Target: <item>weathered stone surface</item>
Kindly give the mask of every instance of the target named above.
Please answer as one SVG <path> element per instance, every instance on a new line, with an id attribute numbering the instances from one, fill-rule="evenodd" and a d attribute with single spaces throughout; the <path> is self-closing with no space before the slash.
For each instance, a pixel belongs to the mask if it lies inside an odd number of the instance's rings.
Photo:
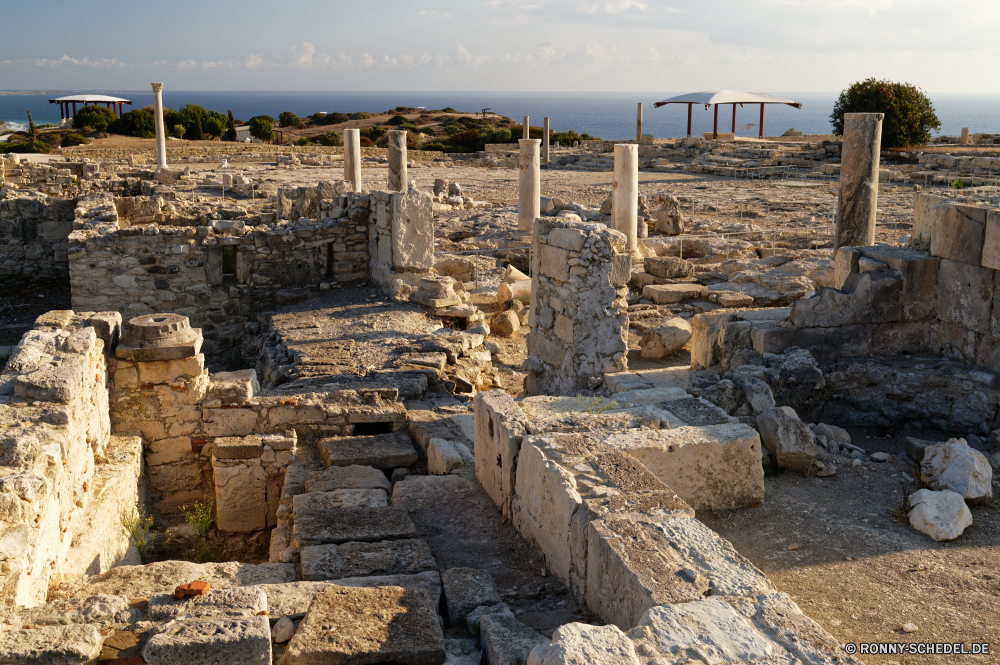
<path id="1" fill-rule="evenodd" d="M 509 337 L 515 334 L 520 328 L 520 321 L 516 313 L 511 310 L 507 310 L 500 313 L 491 320 L 491 331 L 499 336 Z"/>
<path id="2" fill-rule="evenodd" d="M 90 625 L 76 625 L 72 626 L 47 626 L 33 629 L 11 630 L 4 630 L 0 638 L 0 663 L 7 665 L 80 665 L 95 663 L 101 652 L 103 639 L 97 627 Z"/>
<path id="3" fill-rule="evenodd" d="M 493 614 L 503 614 L 514 618 L 514 615 L 507 604 L 502 602 L 491 606 L 480 606 L 465 615 L 465 626 L 469 633 L 477 637 L 480 635 L 480 624 L 483 617 Z"/>
<path id="4" fill-rule="evenodd" d="M 749 406 L 755 415 L 775 406 L 775 399 L 769 385 L 762 379 L 738 369 L 733 375 L 732 381 L 739 388 L 743 398 Z"/>
<path id="5" fill-rule="evenodd" d="M 643 258 L 643 266 L 646 272 L 661 278 L 674 279 L 689 276 L 693 271 L 694 265 L 689 261 L 675 257 L 661 257 L 656 256 Z"/>
<path id="6" fill-rule="evenodd" d="M 945 214 L 936 216 L 930 244 L 931 255 L 972 266 L 980 266 L 984 242 L 984 235 L 987 221 L 986 214 L 988 209 L 949 203 Z"/>
<path id="7" fill-rule="evenodd" d="M 263 446 L 261 438 L 257 436 L 249 436 L 245 437 L 221 437 L 214 440 L 212 451 L 213 456 L 218 459 L 255 459 L 260 458 L 263 451 Z"/>
<path id="8" fill-rule="evenodd" d="M 841 159 L 840 187 L 838 200 L 835 248 L 842 246 L 866 246 L 874 243 L 878 188 L 881 129 L 884 114 L 876 113 L 844 113 L 844 137 Z"/>
<path id="9" fill-rule="evenodd" d="M 500 509 L 504 517 L 511 518 L 511 502 L 514 491 L 516 460 L 526 428 L 527 418 L 509 394 L 502 390 L 477 393 L 474 399 L 475 442 L 474 446 L 476 478 L 487 494 Z"/>
<path id="10" fill-rule="evenodd" d="M 433 251 L 434 239 L 432 203 L 432 197 L 429 193 L 416 190 L 405 191 L 407 183 L 403 182 L 402 191 L 392 195 L 392 257 L 393 265 L 398 271 L 430 270 L 434 263 Z"/>
<path id="11" fill-rule="evenodd" d="M 271 662 L 271 632 L 267 615 L 243 618 L 193 619 L 176 621 L 166 626 L 149 639 L 141 654 L 148 665 L 212 665 L 225 662 L 267 665 Z"/>
<path id="12" fill-rule="evenodd" d="M 659 304 L 671 304 L 681 302 L 685 300 L 703 297 L 707 294 L 707 288 L 699 284 L 665 284 L 661 285 L 648 285 L 644 287 L 642 293 L 643 297 L 651 300 Z"/>
<path id="13" fill-rule="evenodd" d="M 966 527 L 972 524 L 972 516 L 961 495 L 950 490 L 934 491 L 922 488 L 909 497 L 909 521 L 912 527 L 938 541 L 953 540 L 962 534 Z"/>
<path id="14" fill-rule="evenodd" d="M 901 320 L 903 308 L 903 281 L 900 275 L 893 271 L 875 273 L 851 274 L 842 291 L 826 288 L 821 289 L 814 297 L 792 302 L 791 319 L 797 328 L 824 327 L 836 327 L 870 323 L 883 323 Z"/>
<path id="15" fill-rule="evenodd" d="M 472 568 L 452 568 L 442 572 L 441 576 L 449 623 L 453 626 L 465 626 L 465 616 L 478 607 L 483 606 L 492 606 L 501 602 L 500 596 L 496 590 L 491 576 L 486 571 Z"/>
<path id="16" fill-rule="evenodd" d="M 191 329 L 188 317 L 170 313 L 138 316 L 129 321 L 124 334 L 115 350 L 117 358 L 141 362 L 171 360 L 191 357 L 199 354 L 203 341 L 201 329 Z"/>
<path id="17" fill-rule="evenodd" d="M 295 628 L 293 621 L 287 616 L 282 616 L 277 622 L 272 629 L 271 635 L 273 643 L 278 644 L 288 642 L 294 636 Z"/>
<path id="18" fill-rule="evenodd" d="M 358 465 L 369 466 L 381 469 L 389 469 L 409 466 L 417 462 L 418 456 L 407 433 L 396 432 L 371 436 L 339 437 L 325 438 L 318 442 L 319 451 L 327 466 L 343 466 Z"/>
<path id="19" fill-rule="evenodd" d="M 440 475 L 447 474 L 456 469 L 461 468 L 463 461 L 462 456 L 454 443 L 446 439 L 432 438 L 429 442 L 427 449 L 427 465 L 429 474 Z"/>
<path id="20" fill-rule="evenodd" d="M 984 454 L 970 447 L 964 439 L 951 439 L 945 443 L 930 445 L 925 448 L 921 464 L 921 481 L 933 489 L 942 490 L 950 490 L 959 494 L 965 499 L 970 501 L 987 500 L 992 497 L 992 468 Z"/>
<path id="21" fill-rule="evenodd" d="M 661 325 L 647 332 L 641 339 L 639 343 L 642 357 L 648 359 L 661 359 L 667 355 L 683 348 L 691 337 L 692 331 L 690 323 L 679 317 L 673 317 Z"/>
<path id="22" fill-rule="evenodd" d="M 151 620 L 162 621 L 182 617 L 192 618 L 203 617 L 244 617 L 256 615 L 260 612 L 267 611 L 267 599 L 265 594 L 257 585 L 210 591 L 206 594 L 178 600 L 171 594 L 156 594 L 149 598 L 148 615 Z"/>
<path id="23" fill-rule="evenodd" d="M 529 655 L 526 665 L 582 665 L 592 663 L 604 665 L 639 665 L 634 643 L 616 626 L 594 626 L 582 623 L 569 623 L 561 626 L 554 632 L 550 643 L 536 646 Z"/>
<path id="24" fill-rule="evenodd" d="M 480 631 L 484 662 L 488 665 L 524 665 L 532 649 L 540 644 L 544 644 L 547 640 L 534 630 L 511 616 L 503 614 L 491 614 L 481 618 Z"/>
<path id="25" fill-rule="evenodd" d="M 261 389 L 257 378 L 256 371 L 251 369 L 228 372 L 221 372 L 210 375 L 211 381 L 208 399 L 218 399 L 225 404 L 237 404 L 249 401 L 259 394 Z"/>
<path id="26" fill-rule="evenodd" d="M 302 577 L 306 581 L 338 580 L 345 578 L 378 575 L 407 575 L 436 570 L 436 564 L 425 542 L 418 539 L 400 540 L 369 543 L 359 542 L 350 542 L 339 545 L 330 544 L 305 547 L 300 552 Z"/>
<path id="27" fill-rule="evenodd" d="M 439 665 L 445 661 L 444 637 L 435 608 L 430 597 L 420 590 L 397 587 L 353 588 L 334 585 L 318 594 L 287 648 L 283 661 L 284 665 L 332 665 L 394 662 L 403 665 Z"/>
<path id="28" fill-rule="evenodd" d="M 761 464 L 760 438 L 752 428 L 742 424 L 720 424 L 715 425 L 657 430 L 640 430 L 616 434 L 602 441 L 608 449 L 626 452 L 639 461 L 678 495 L 685 502 L 697 510 L 725 510 L 760 503 L 764 496 L 764 476 Z"/>
<path id="29" fill-rule="evenodd" d="M 324 511 L 309 511 L 295 515 L 293 531 L 294 537 L 302 547 L 325 544 L 338 544 L 353 541 L 371 542 L 390 539 L 411 538 L 415 535 L 415 528 L 404 509 L 391 506 L 382 508 L 359 507 L 355 508 L 337 508 Z"/>
<path id="30" fill-rule="evenodd" d="M 307 492 L 326 492 L 344 489 L 380 489 L 391 493 L 392 487 L 382 471 L 368 466 L 351 465 L 346 467 L 329 467 L 323 471 L 312 474 L 305 480 L 305 488 Z"/>
<path id="31" fill-rule="evenodd" d="M 994 270 L 949 260 L 942 260 L 938 280 L 938 315 L 942 320 L 956 325 L 962 328 L 984 334 L 990 332 L 990 315 L 994 289 Z"/>
<path id="32" fill-rule="evenodd" d="M 222 532 L 248 532 L 266 528 L 268 510 L 266 497 L 267 487 L 267 473 L 258 458 L 242 463 L 222 465 L 215 459 L 213 465 L 216 500 L 216 525 Z"/>
<path id="33" fill-rule="evenodd" d="M 314 492 L 295 495 L 292 499 L 293 513 L 318 512 L 336 508 L 377 507 L 388 506 L 388 495 L 384 489 L 345 489 L 326 492 Z"/>
<path id="34" fill-rule="evenodd" d="M 982 266 L 994 269 L 1000 269 L 1000 211 L 990 210 L 987 213 L 981 260 Z"/>
<path id="35" fill-rule="evenodd" d="M 419 288 L 409 296 L 409 300 L 433 308 L 439 308 L 453 306 L 462 304 L 462 300 L 454 291 L 454 278 L 438 276 L 427 276 L 420 279 Z"/>
<path id="36" fill-rule="evenodd" d="M 384 587 L 391 586 L 420 589 L 429 595 L 435 607 L 438 606 L 442 593 L 440 575 L 435 571 L 408 575 L 390 575 L 357 577 L 326 581 L 303 581 L 280 584 L 263 584 L 259 586 L 268 595 L 268 613 L 271 618 L 290 616 L 297 619 L 304 616 L 316 595 L 334 585 L 352 587 Z"/>
<path id="37" fill-rule="evenodd" d="M 817 452 L 814 433 L 800 419 L 792 407 L 774 407 L 765 411 L 757 416 L 757 420 L 761 441 L 775 456 L 781 467 L 806 473 L 814 467 Z"/>
<path id="38" fill-rule="evenodd" d="M 48 625 L 64 625 L 94 623 L 114 623 L 116 613 L 129 609 L 129 600 L 126 596 L 118 595 L 101 594 L 93 596 L 54 601 L 38 607 L 26 609 L 20 612 L 18 617 L 22 624 Z"/>

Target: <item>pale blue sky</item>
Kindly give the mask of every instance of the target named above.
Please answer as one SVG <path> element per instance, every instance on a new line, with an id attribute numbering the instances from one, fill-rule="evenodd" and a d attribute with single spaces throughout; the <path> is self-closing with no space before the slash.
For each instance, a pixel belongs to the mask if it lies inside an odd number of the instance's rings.
<path id="1" fill-rule="evenodd" d="M 705 0 L 667 3 L 645 0 L 441 0 L 432 3 L 391 0 L 263 2 L 117 1 L 92 0 L 86 3 L 59 0 L 46 2 L 7 2 L 0 14 L 4 37 L 0 44 L 0 89 L 142 89 L 157 80 L 174 90 L 382 90 L 612 91 L 734 89 L 835 92 L 867 76 L 909 81 L 929 91 L 1000 91 L 1000 4 L 993 0 L 946 3 L 935 0 Z"/>

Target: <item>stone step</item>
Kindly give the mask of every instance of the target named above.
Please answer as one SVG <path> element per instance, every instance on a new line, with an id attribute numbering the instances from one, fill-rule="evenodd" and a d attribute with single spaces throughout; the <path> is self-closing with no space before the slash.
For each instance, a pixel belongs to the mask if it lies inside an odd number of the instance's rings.
<path id="1" fill-rule="evenodd" d="M 153 665 L 173 665 L 177 663 L 209 662 L 256 663 L 271 663 L 271 632 L 268 617 L 263 615 L 243 618 L 190 619 L 171 622 L 159 630 L 149 641 L 143 649 L 142 655 L 145 663 Z"/>
<path id="2" fill-rule="evenodd" d="M 320 453 L 327 466 L 338 466 L 363 465 L 383 469 L 391 469 L 401 467 L 408 467 L 417 462 L 418 456 L 410 438 L 406 433 L 398 432 L 371 436 L 333 437 L 322 439 L 318 443 Z"/>
<path id="3" fill-rule="evenodd" d="M 383 472 L 370 466 L 352 465 L 343 467 L 337 466 L 332 466 L 322 471 L 314 473 L 307 477 L 304 486 L 305 492 L 327 492 L 345 489 L 380 489 L 390 493 L 392 487 L 388 479 Z"/>
<path id="4" fill-rule="evenodd" d="M 302 579 L 308 581 L 336 580 L 345 578 L 378 575 L 407 575 L 436 570 L 437 565 L 425 541 L 417 539 L 400 540 L 369 543 L 361 542 L 350 542 L 339 545 L 331 544 L 309 546 L 301 550 Z"/>
<path id="5" fill-rule="evenodd" d="M 337 508 L 326 510 L 308 511 L 294 515 L 293 537 L 300 547 L 305 548 L 313 545 L 338 544 L 354 541 L 371 542 L 411 538 L 416 535 L 416 528 L 404 509 L 391 507 L 371 507 Z"/>

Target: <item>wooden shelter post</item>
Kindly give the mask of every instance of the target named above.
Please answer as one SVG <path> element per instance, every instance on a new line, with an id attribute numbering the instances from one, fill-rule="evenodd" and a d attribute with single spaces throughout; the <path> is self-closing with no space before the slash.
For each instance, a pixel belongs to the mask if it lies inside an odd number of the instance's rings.
<path id="1" fill-rule="evenodd" d="M 736 128 L 736 106 L 735 102 L 732 106 L 732 132 L 735 136 Z"/>
<path id="2" fill-rule="evenodd" d="M 713 139 L 718 139 L 718 109 L 719 105 L 715 103 L 714 108 L 714 114 L 713 135 Z"/>
<path id="3" fill-rule="evenodd" d="M 763 140 L 764 134 L 764 112 L 765 104 L 761 102 L 760 107 L 759 134 L 759 138 Z"/>
<path id="4" fill-rule="evenodd" d="M 687 136 L 691 138 L 692 126 L 692 113 L 693 103 L 688 103 L 687 129 Z"/>

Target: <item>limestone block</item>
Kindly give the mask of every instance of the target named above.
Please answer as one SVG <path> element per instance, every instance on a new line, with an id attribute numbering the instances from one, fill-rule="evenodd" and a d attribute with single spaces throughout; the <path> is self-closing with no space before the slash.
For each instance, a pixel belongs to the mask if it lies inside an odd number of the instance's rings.
<path id="1" fill-rule="evenodd" d="M 121 595 L 99 594 L 94 596 L 53 601 L 41 606 L 22 610 L 18 616 L 22 623 L 41 625 L 65 625 L 95 623 L 114 623 L 116 614 L 128 609 L 130 601 L 128 597 Z"/>
<path id="2" fill-rule="evenodd" d="M 33 629 L 15 630 L 5 629 L 0 637 L 0 662 L 13 664 L 38 665 L 70 665 L 94 663 L 100 655 L 104 639 L 96 625 L 74 625 L 72 626 L 46 626 Z"/>
<path id="3" fill-rule="evenodd" d="M 464 626 L 466 616 L 480 606 L 492 606 L 500 603 L 501 599 L 488 572 L 472 568 L 452 568 L 442 572 L 441 577 L 443 590 L 449 623 L 453 626 Z"/>
<path id="4" fill-rule="evenodd" d="M 207 619 L 180 620 L 167 625 L 149 639 L 142 653 L 145 663 L 152 665 L 204 665 L 227 662 L 267 665 L 271 664 L 271 632 L 267 615 L 243 618 Z"/>
<path id="5" fill-rule="evenodd" d="M 429 595 L 435 607 L 439 606 L 442 593 L 440 575 L 435 571 L 408 575 L 387 575 L 346 578 L 333 581 L 294 581 L 277 584 L 260 584 L 268 598 L 268 613 L 271 618 L 278 618 L 291 615 L 305 615 L 316 595 L 334 585 L 349 587 L 381 587 L 392 586 L 422 590 Z"/>
<path id="6" fill-rule="evenodd" d="M 660 359 L 683 348 L 691 338 L 692 330 L 690 323 L 679 317 L 672 317 L 661 325 L 647 332 L 641 339 L 639 343 L 642 357 L 648 359 Z"/>
<path id="7" fill-rule="evenodd" d="M 793 409 L 787 406 L 770 408 L 756 417 L 761 441 L 775 456 L 781 467 L 806 473 L 814 468 L 817 451 L 814 434 L 799 418 Z"/>
<path id="8" fill-rule="evenodd" d="M 444 475 L 462 466 L 462 457 L 459 451 L 453 442 L 445 439 L 437 438 L 430 439 L 426 452 L 428 472 L 434 475 Z"/>
<path id="9" fill-rule="evenodd" d="M 834 282 L 833 287 L 836 289 L 842 289 L 847 279 L 850 274 L 860 272 L 859 261 L 862 255 L 861 250 L 855 247 L 839 247 L 834 254 Z"/>
<path id="10" fill-rule="evenodd" d="M 388 507 L 374 507 L 337 508 L 324 511 L 309 511 L 296 514 L 293 529 L 294 537 L 302 547 L 325 544 L 338 544 L 353 541 L 370 542 L 415 537 L 416 533 L 415 527 L 404 509 L 393 506 Z"/>
<path id="11" fill-rule="evenodd" d="M 14 394 L 27 400 L 60 403 L 68 403 L 84 395 L 90 375 L 90 367 L 86 356 L 78 355 L 66 355 L 57 359 L 53 358 L 52 363 L 29 373 L 18 375 L 14 382 Z"/>
<path id="12" fill-rule="evenodd" d="M 829 288 L 823 288 L 813 297 L 792 302 L 791 320 L 797 328 L 823 327 L 837 327 L 869 323 L 884 323 L 901 320 L 903 308 L 903 282 L 901 274 L 892 271 L 877 273 L 852 274 L 846 281 L 843 291 Z"/>
<path id="13" fill-rule="evenodd" d="M 539 267 L 540 275 L 563 282 L 569 280 L 569 261 L 570 255 L 567 250 L 552 246 L 544 243 L 540 248 Z"/>
<path id="14" fill-rule="evenodd" d="M 747 307 L 751 306 L 754 302 L 753 296 L 741 292 L 731 291 L 721 291 L 715 295 L 715 300 L 720 306 L 728 308 L 734 308 Z"/>
<path id="15" fill-rule="evenodd" d="M 415 270 L 430 270 L 434 263 L 433 252 L 434 234 L 432 205 L 432 197 L 429 193 L 416 190 L 403 191 L 392 194 L 392 255 L 393 265 L 398 271 Z"/>
<path id="16" fill-rule="evenodd" d="M 157 594 L 150 597 L 147 610 L 150 620 L 163 621 L 177 618 L 230 617 L 245 617 L 254 616 L 263 611 L 267 611 L 267 596 L 258 586 L 246 586 L 227 589 L 214 589 L 203 594 L 178 600 L 173 593 Z"/>
<path id="17" fill-rule="evenodd" d="M 878 259 L 903 276 L 904 283 L 903 300 L 903 320 L 916 320 L 923 319 L 933 314 L 936 310 L 938 299 L 938 281 L 941 259 L 908 249 L 884 245 L 862 248 L 863 255 Z"/>
<path id="18" fill-rule="evenodd" d="M 355 465 L 370 466 L 381 469 L 391 469 L 399 467 L 407 467 L 417 462 L 418 457 L 408 434 L 400 432 L 372 436 L 340 437 L 325 438 L 318 442 L 319 451 L 325 463 L 329 466 L 348 466 Z"/>
<path id="19" fill-rule="evenodd" d="M 522 623 L 512 616 L 499 613 L 483 616 L 480 622 L 480 637 L 483 653 L 483 658 L 485 665 L 521 665 L 527 662 L 528 656 L 537 645 L 547 643 L 546 639 L 533 629 Z"/>
<path id="20" fill-rule="evenodd" d="M 500 509 L 505 518 L 512 518 L 511 505 L 514 494 L 516 462 L 522 439 L 526 432 L 527 419 L 509 394 L 501 390 L 478 392 L 474 399 L 474 421 L 475 429 L 474 446 L 476 478 L 487 494 Z"/>
<path id="21" fill-rule="evenodd" d="M 205 408 L 203 412 L 204 423 L 203 430 L 206 437 L 239 437 L 253 434 L 257 424 L 258 413 L 250 408 L 228 409 L 211 409 Z"/>
<path id="22" fill-rule="evenodd" d="M 920 192 L 915 195 L 914 204 L 914 223 L 911 235 L 914 240 L 930 244 L 935 221 L 935 208 L 946 203 L 947 199 L 924 192 Z"/>
<path id="23" fill-rule="evenodd" d="M 251 369 L 229 372 L 221 372 L 210 375 L 211 381 L 208 399 L 217 399 L 226 404 L 237 404 L 247 402 L 259 394 L 261 389 L 256 375 L 256 371 Z"/>
<path id="24" fill-rule="evenodd" d="M 769 580 L 726 541 L 695 519 L 646 520 L 638 516 L 627 519 L 606 519 L 589 522 L 588 531 L 586 603 L 605 620 L 625 630 L 636 625 L 645 611 L 658 605 L 681 603 L 700 599 L 709 593 L 718 596 L 748 596 L 775 591 Z"/>
<path id="25" fill-rule="evenodd" d="M 352 577 L 379 575 L 407 575 L 436 570 L 437 565 L 426 543 L 418 538 L 370 543 L 360 542 L 349 542 L 341 545 L 329 544 L 305 547 L 300 551 L 302 578 L 309 581 L 336 580 Z"/>
<path id="26" fill-rule="evenodd" d="M 586 241 L 586 235 L 581 231 L 577 229 L 565 228 L 556 228 L 549 232 L 548 237 L 547 244 L 556 247 L 575 252 L 578 252 L 582 250 Z"/>
<path id="27" fill-rule="evenodd" d="M 136 362 L 135 366 L 137 370 L 139 382 L 143 384 L 163 384 L 190 379 L 201 375 L 204 371 L 204 365 L 205 359 L 204 354 L 199 354 L 193 356 L 179 359 L 149 362 Z"/>
<path id="28" fill-rule="evenodd" d="M 971 513 L 961 495 L 950 490 L 933 491 L 928 489 L 921 489 L 909 496 L 910 511 L 908 515 L 911 526 L 937 541 L 953 540 L 962 534 L 973 521 Z"/>
<path id="29" fill-rule="evenodd" d="M 454 278 L 448 277 L 428 276 L 420 278 L 420 287 L 409 296 L 409 300 L 433 308 L 449 307 L 463 304 L 462 300 L 454 291 Z"/>
<path id="30" fill-rule="evenodd" d="M 970 447 L 964 439 L 951 439 L 945 443 L 930 445 L 925 448 L 921 466 L 921 481 L 933 489 L 942 490 L 950 490 L 959 494 L 968 501 L 987 500 L 992 497 L 992 468 L 984 454 Z"/>
<path id="31" fill-rule="evenodd" d="M 750 407 L 754 415 L 759 414 L 775 406 L 775 400 L 769 385 L 761 378 L 738 370 L 733 373 L 732 381 L 739 388 L 743 398 Z"/>
<path id="32" fill-rule="evenodd" d="M 245 437 L 223 437 L 215 439 L 213 443 L 212 454 L 215 459 L 233 460 L 238 459 L 259 459 L 263 452 L 262 438 L 256 436 L 249 436 Z"/>
<path id="33" fill-rule="evenodd" d="M 681 302 L 685 300 L 703 297 L 707 294 L 707 288 L 698 284 L 664 284 L 662 285 L 648 285 L 643 288 L 643 297 L 659 304 L 671 304 Z"/>
<path id="34" fill-rule="evenodd" d="M 328 492 L 345 489 L 379 489 L 389 492 L 393 491 L 391 485 L 383 472 L 372 467 L 354 465 L 345 467 L 329 467 L 322 471 L 311 474 L 305 481 L 305 492 Z"/>
<path id="35" fill-rule="evenodd" d="M 216 461 L 213 465 L 216 499 L 216 524 L 220 531 L 229 532 L 247 532 L 265 528 L 267 515 L 266 490 L 267 475 L 258 460 L 248 460 L 249 464 L 235 464 L 231 466 L 221 466 Z"/>
<path id="36" fill-rule="evenodd" d="M 994 276 L 991 269 L 948 260 L 942 260 L 938 280 L 938 317 L 944 321 L 978 333 L 989 333 L 991 307 L 993 298 Z"/>
<path id="37" fill-rule="evenodd" d="M 616 626 L 594 626 L 582 623 L 569 623 L 561 626 L 554 632 L 550 643 L 536 646 L 529 655 L 526 665 L 573 665 L 587 663 L 600 663 L 604 665 L 639 665 L 634 643 Z"/>
<path id="38" fill-rule="evenodd" d="M 763 502 L 764 493 L 764 476 L 761 464 L 760 436 L 753 429 L 743 424 L 719 424 L 699 427 L 682 427 L 664 430 L 640 430 L 615 434 L 602 441 L 608 449 L 626 452 L 644 465 L 655 476 L 674 491 L 685 502 L 697 510 L 727 510 Z"/>
<path id="39" fill-rule="evenodd" d="M 1000 211 L 990 210 L 987 212 L 981 261 L 982 266 L 994 269 L 1000 269 Z"/>
<path id="40" fill-rule="evenodd" d="M 318 512 L 336 508 L 373 507 L 383 507 L 388 506 L 388 497 L 386 491 L 382 489 L 342 489 L 332 491 L 297 494 L 292 497 L 293 512 Z"/>
<path id="41" fill-rule="evenodd" d="M 151 467 L 180 461 L 192 453 L 191 442 L 190 437 L 175 437 L 173 438 L 163 439 L 151 442 L 146 449 L 145 464 Z"/>
<path id="42" fill-rule="evenodd" d="M 654 257 L 645 257 L 643 261 L 643 266 L 646 272 L 660 278 L 673 279 L 686 277 L 692 273 L 694 268 L 693 264 L 689 261 L 675 257 Z"/>
<path id="43" fill-rule="evenodd" d="M 980 266 L 986 225 L 986 208 L 949 204 L 946 215 L 936 217 L 931 239 L 931 255 L 973 266 Z"/>
<path id="44" fill-rule="evenodd" d="M 445 661 L 444 637 L 435 606 L 429 595 L 421 590 L 397 587 L 355 588 L 332 586 L 316 595 L 295 635 L 289 643 L 283 661 L 284 665 L 311 665 L 315 663 L 374 663 L 393 662 L 410 665 L 437 665 Z"/>

